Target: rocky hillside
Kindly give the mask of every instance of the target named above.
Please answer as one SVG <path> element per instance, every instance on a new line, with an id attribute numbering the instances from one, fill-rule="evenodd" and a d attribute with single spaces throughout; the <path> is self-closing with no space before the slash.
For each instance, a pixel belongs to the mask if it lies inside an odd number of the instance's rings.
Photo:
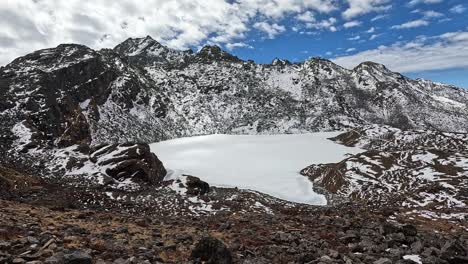
<path id="1" fill-rule="evenodd" d="M 397 206 L 401 208 L 413 208 L 416 213 L 424 214 L 429 217 L 436 215 L 450 219 L 464 218 L 468 216 L 467 208 L 468 202 L 468 133 L 451 133 L 436 131 L 408 130 L 404 131 L 396 128 L 374 125 L 351 130 L 330 140 L 349 146 L 357 146 L 367 151 L 349 157 L 337 163 L 327 164 L 314 164 L 304 169 L 300 172 L 314 182 L 314 186 L 329 195 L 329 201 L 340 202 L 352 200 L 380 206 L 385 205 Z"/>

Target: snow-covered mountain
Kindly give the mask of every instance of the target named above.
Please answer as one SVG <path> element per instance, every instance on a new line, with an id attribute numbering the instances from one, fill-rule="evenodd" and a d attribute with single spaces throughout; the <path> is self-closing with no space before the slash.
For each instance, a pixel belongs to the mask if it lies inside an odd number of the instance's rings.
<path id="1" fill-rule="evenodd" d="M 400 128 L 429 128 L 438 130 L 468 132 L 468 91 L 454 87 L 422 80 L 412 80 L 389 70 L 380 64 L 365 62 L 350 71 L 327 60 L 314 58 L 298 64 L 276 59 L 270 64 L 256 64 L 251 61 L 243 61 L 215 46 L 206 46 L 198 52 L 173 50 L 163 46 L 148 36 L 140 39 L 129 39 L 113 49 L 95 51 L 84 46 L 69 44 L 38 51 L 17 59 L 0 70 L 0 117 L 4 123 L 2 131 L 10 144 L 19 137 L 24 139 L 25 135 L 30 135 L 34 145 L 44 142 L 54 145 L 67 146 L 79 143 L 101 143 L 133 141 L 153 142 L 183 136 L 219 133 L 256 134 L 297 133 L 312 131 L 330 131 L 367 124 L 385 124 Z"/>

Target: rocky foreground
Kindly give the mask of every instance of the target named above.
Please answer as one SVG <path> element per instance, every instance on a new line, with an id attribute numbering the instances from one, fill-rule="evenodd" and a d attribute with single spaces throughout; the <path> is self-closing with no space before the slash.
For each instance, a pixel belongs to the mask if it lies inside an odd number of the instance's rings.
<path id="1" fill-rule="evenodd" d="M 441 218 L 431 219 L 411 214 L 410 210 L 387 207 L 374 208 L 357 204 L 343 204 L 330 207 L 319 207 L 288 203 L 257 193 L 232 189 L 222 189 L 210 187 L 193 177 L 187 177 L 186 181 L 124 194 L 135 199 L 122 198 L 122 194 L 105 192 L 87 188 L 70 188 L 49 183 L 13 169 L 0 167 L 0 182 L 1 191 L 0 208 L 0 263 L 379 263 L 468 263 L 468 227 L 466 219 L 455 221 Z M 144 202 L 134 197 L 149 196 L 149 191 L 155 202 L 159 197 L 166 200 L 157 204 Z"/>

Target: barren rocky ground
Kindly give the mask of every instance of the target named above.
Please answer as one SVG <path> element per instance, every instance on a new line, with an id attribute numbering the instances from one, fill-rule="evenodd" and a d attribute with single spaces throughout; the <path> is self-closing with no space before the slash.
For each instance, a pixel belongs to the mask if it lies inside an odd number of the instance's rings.
<path id="1" fill-rule="evenodd" d="M 434 220 L 412 215 L 395 207 L 382 207 L 374 208 L 357 204 L 345 204 L 329 207 L 322 207 L 287 203 L 260 194 L 232 189 L 211 188 L 209 193 L 191 197 L 219 202 L 218 206 L 229 209 L 205 213 L 171 214 L 170 209 L 134 202 L 106 202 L 98 190 L 73 188 L 51 184 L 36 179 L 32 176 L 2 167 L 1 171 L 2 193 L 0 203 L 0 263 L 7 263 L 380 263 L 417 263 L 414 257 L 418 256 L 423 263 L 466 263 L 468 243 L 467 223 L 466 219 L 457 222 L 441 219 Z M 180 199 L 180 203 L 170 204 L 174 208 L 188 197 L 169 191 L 173 195 L 161 194 L 168 199 Z M 13 176 L 16 184 L 23 181 L 24 185 L 11 185 Z M 264 207 L 254 206 L 259 200 Z M 225 196 L 236 197 L 230 200 Z"/>

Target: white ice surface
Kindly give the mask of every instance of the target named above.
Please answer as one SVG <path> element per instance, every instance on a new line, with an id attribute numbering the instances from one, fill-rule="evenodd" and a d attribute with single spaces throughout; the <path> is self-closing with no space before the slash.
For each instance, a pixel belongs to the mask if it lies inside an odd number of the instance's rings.
<path id="1" fill-rule="evenodd" d="M 259 191 L 288 201 L 318 205 L 326 205 L 325 197 L 313 191 L 311 182 L 305 177 L 299 174 L 300 170 L 312 164 L 336 162 L 341 161 L 347 153 L 357 153 L 363 151 L 357 148 L 350 148 L 335 143 L 327 139 L 340 134 L 337 132 L 288 135 L 213 135 L 182 138 L 151 144 L 151 150 L 157 155 L 169 172 L 165 179 L 173 179 L 185 174 L 196 176 L 214 186 L 227 187 L 235 187 Z"/>

